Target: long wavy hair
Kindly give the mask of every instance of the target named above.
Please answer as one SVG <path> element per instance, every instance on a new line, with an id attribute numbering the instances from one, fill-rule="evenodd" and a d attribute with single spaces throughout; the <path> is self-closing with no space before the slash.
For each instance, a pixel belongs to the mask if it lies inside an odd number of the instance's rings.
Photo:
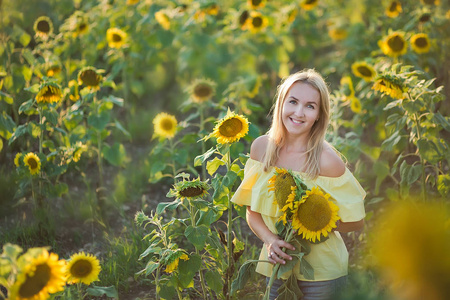
<path id="1" fill-rule="evenodd" d="M 307 157 L 304 172 L 311 178 L 317 178 L 320 172 L 320 159 L 324 144 L 326 131 L 329 125 L 330 111 L 330 98 L 327 85 L 321 75 L 313 69 L 305 69 L 305 70 L 292 74 L 283 80 L 277 88 L 276 100 L 272 109 L 273 113 L 272 124 L 267 134 L 269 139 L 264 157 L 262 162 L 266 171 L 272 166 L 274 166 L 279 156 L 280 149 L 285 145 L 287 132 L 282 120 L 282 111 L 285 100 L 289 90 L 294 83 L 301 82 L 308 84 L 315 88 L 320 94 L 319 117 L 311 129 L 309 136 L 306 153 Z"/>

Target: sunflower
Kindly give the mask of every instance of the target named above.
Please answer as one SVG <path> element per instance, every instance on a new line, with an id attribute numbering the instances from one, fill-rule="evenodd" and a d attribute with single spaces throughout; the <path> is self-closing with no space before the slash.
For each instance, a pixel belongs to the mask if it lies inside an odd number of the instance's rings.
<path id="1" fill-rule="evenodd" d="M 346 38 L 348 34 L 347 30 L 343 28 L 332 28 L 330 29 L 329 29 L 328 33 L 331 39 L 332 38 L 334 40 L 339 41 L 337 40 L 342 40 Z"/>
<path id="2" fill-rule="evenodd" d="M 156 116 L 153 121 L 154 129 L 156 135 L 161 137 L 168 138 L 170 138 L 169 139 L 174 137 L 177 129 L 177 121 L 175 117 L 175 116 L 162 112 L 157 115 Z"/>
<path id="3" fill-rule="evenodd" d="M 301 8 L 308 11 L 313 9 L 318 5 L 319 1 L 320 0 L 303 0 L 300 4 Z"/>
<path id="4" fill-rule="evenodd" d="M 380 47 L 384 54 L 393 57 L 397 57 L 406 53 L 407 51 L 407 43 L 404 37 L 404 34 L 400 32 L 393 32 L 383 39 L 378 42 L 379 47 Z"/>
<path id="5" fill-rule="evenodd" d="M 395 0 L 393 1 L 391 1 L 391 2 L 386 10 L 386 15 L 391 18 L 394 18 L 398 16 L 402 11 L 402 7 L 400 2 Z"/>
<path id="6" fill-rule="evenodd" d="M 103 78 L 99 73 L 97 69 L 93 67 L 89 66 L 90 67 L 85 67 L 79 71 L 78 76 L 78 84 L 81 85 L 83 84 L 89 88 L 94 91 L 100 89 L 100 84 Z"/>
<path id="7" fill-rule="evenodd" d="M 70 80 L 68 84 L 69 90 L 69 99 L 74 102 L 79 100 L 80 98 L 79 91 L 78 87 L 79 87 L 77 80 Z"/>
<path id="8" fill-rule="evenodd" d="M 362 78 L 366 81 L 369 82 L 373 80 L 376 75 L 376 72 L 372 66 L 365 62 L 361 61 L 352 64 L 352 70 L 355 76 Z"/>
<path id="9" fill-rule="evenodd" d="M 249 125 L 248 120 L 244 117 L 228 110 L 227 115 L 218 122 L 215 127 L 211 135 L 217 138 L 217 142 L 221 144 L 233 143 L 237 141 L 246 135 L 249 129 Z"/>
<path id="10" fill-rule="evenodd" d="M 27 154 L 26 154 L 23 160 L 25 165 L 28 166 L 31 175 L 32 174 L 33 175 L 39 173 L 41 166 L 41 162 L 38 156 L 35 154 L 31 152 Z"/>
<path id="11" fill-rule="evenodd" d="M 93 282 L 98 280 L 98 276 L 101 270 L 100 264 L 97 258 L 90 254 L 86 254 L 83 252 L 73 254 L 68 262 L 67 269 L 67 283 L 83 283 L 87 285 Z"/>
<path id="12" fill-rule="evenodd" d="M 239 16 L 238 23 L 239 21 L 239 25 L 243 31 L 247 29 L 247 19 L 249 18 L 249 14 L 250 15 L 248 10 L 244 10 Z"/>
<path id="13" fill-rule="evenodd" d="M 350 97 L 350 106 L 351 110 L 355 113 L 360 113 L 362 109 L 360 100 L 357 98 L 353 96 L 354 97 Z"/>
<path id="14" fill-rule="evenodd" d="M 400 78 L 393 76 L 385 74 L 378 76 L 378 77 L 372 88 L 373 89 L 379 91 L 388 95 L 395 99 L 401 99 L 403 95 L 403 84 Z"/>
<path id="15" fill-rule="evenodd" d="M 431 17 L 431 14 L 428 12 L 424 12 L 419 18 L 419 22 L 421 23 L 425 23 L 429 21 L 430 21 Z"/>
<path id="16" fill-rule="evenodd" d="M 190 86 L 187 90 L 191 95 L 192 101 L 196 103 L 202 103 L 208 101 L 215 93 L 215 91 L 216 83 L 211 80 L 207 79 L 196 79 Z"/>
<path id="17" fill-rule="evenodd" d="M 414 51 L 419 54 L 425 53 L 429 52 L 430 48 L 430 41 L 427 34 L 423 33 L 418 33 L 420 34 L 416 34 L 411 37 L 411 45 Z"/>
<path id="18" fill-rule="evenodd" d="M 128 5 L 134 5 L 138 3 L 139 3 L 140 0 L 127 0 L 126 3 Z"/>
<path id="19" fill-rule="evenodd" d="M 296 183 L 293 174 L 289 171 L 285 169 L 275 167 L 274 175 L 268 180 L 269 186 L 269 191 L 275 191 L 274 200 L 274 204 L 277 204 L 280 210 L 283 210 L 288 202 L 289 198 L 294 191 L 292 188 L 296 189 Z"/>
<path id="20" fill-rule="evenodd" d="M 37 19 L 36 20 L 33 27 L 35 31 L 36 36 L 41 38 L 46 39 L 52 34 L 53 30 L 53 24 L 51 20 L 51 19 L 46 16 L 42 16 Z"/>
<path id="21" fill-rule="evenodd" d="M 61 89 L 58 84 L 51 82 L 46 82 L 41 85 L 41 86 L 36 96 L 36 101 L 39 103 L 53 103 L 57 102 L 61 99 L 62 95 L 62 93 Z"/>
<path id="22" fill-rule="evenodd" d="M 436 6 L 440 4 L 440 0 L 421 0 L 422 4 L 427 5 L 436 5 Z"/>
<path id="23" fill-rule="evenodd" d="M 341 78 L 340 82 L 343 92 L 347 99 L 348 98 L 353 97 L 355 93 L 352 80 L 350 76 L 345 76 Z"/>
<path id="24" fill-rule="evenodd" d="M 249 5 L 251 9 L 259 9 L 264 7 L 266 2 L 266 0 L 247 0 L 247 4 Z"/>
<path id="25" fill-rule="evenodd" d="M 178 269 L 179 260 L 181 259 L 186 261 L 189 260 L 189 259 L 188 255 L 183 252 L 179 251 L 178 251 L 170 255 L 170 256 L 166 264 L 165 272 L 167 273 L 171 273 L 176 270 Z"/>
<path id="26" fill-rule="evenodd" d="M 112 48 L 121 48 L 125 45 L 127 37 L 127 34 L 122 30 L 118 28 L 109 28 L 107 31 L 106 35 L 109 47 Z"/>
<path id="27" fill-rule="evenodd" d="M 314 187 L 310 190 L 307 190 L 305 195 L 302 197 L 301 201 L 295 203 L 293 213 L 292 225 L 294 229 L 298 231 L 298 235 L 302 235 L 306 239 L 314 243 L 316 242 L 316 238 L 319 242 L 322 237 L 327 237 L 329 232 L 334 228 L 336 228 L 336 223 L 340 218 L 337 213 L 339 209 L 333 202 L 329 200 L 330 195 L 323 193 L 318 187 Z"/>
<path id="28" fill-rule="evenodd" d="M 268 25 L 268 21 L 267 17 L 256 11 L 252 11 L 246 21 L 246 28 L 248 28 L 252 33 L 256 33 L 262 31 Z"/>
<path id="29" fill-rule="evenodd" d="M 29 261 L 25 261 L 25 266 L 20 271 L 16 281 L 10 290 L 11 294 L 9 299 L 26 300 L 39 300 L 48 299 L 49 295 L 63 290 L 66 283 L 65 270 L 65 260 L 58 260 L 58 255 L 54 253 L 49 253 L 45 249 L 41 254 L 35 258 L 30 258 Z"/>
<path id="30" fill-rule="evenodd" d="M 209 15 L 214 15 L 214 16 L 218 15 L 219 11 L 219 5 L 218 5 L 215 3 L 214 3 L 210 5 L 204 9 L 205 13 Z"/>
<path id="31" fill-rule="evenodd" d="M 15 167 L 19 167 L 22 160 L 23 154 L 19 152 L 20 153 L 17 153 L 14 159 L 14 164 L 17 166 Z"/>
<path id="32" fill-rule="evenodd" d="M 170 19 L 166 12 L 162 10 L 159 11 L 154 14 L 156 20 L 165 30 L 169 30 L 171 25 Z"/>
<path id="33" fill-rule="evenodd" d="M 77 22 L 76 27 L 74 33 L 75 38 L 77 36 L 79 36 L 85 34 L 88 30 L 89 28 L 88 23 L 84 20 L 79 20 L 81 21 Z"/>
<path id="34" fill-rule="evenodd" d="M 190 200 L 201 199 L 208 195 L 208 190 L 210 189 L 210 185 L 198 178 L 190 181 L 183 180 L 176 183 L 166 196 L 171 197 L 175 197 L 181 200 L 185 199 Z"/>

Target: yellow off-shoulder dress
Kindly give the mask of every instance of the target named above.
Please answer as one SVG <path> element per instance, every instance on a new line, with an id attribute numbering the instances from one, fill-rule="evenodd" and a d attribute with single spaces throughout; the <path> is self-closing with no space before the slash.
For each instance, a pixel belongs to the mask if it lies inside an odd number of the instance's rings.
<path id="1" fill-rule="evenodd" d="M 275 224 L 282 213 L 274 203 L 274 191 L 269 192 L 268 180 L 273 176 L 274 172 L 273 168 L 264 173 L 262 162 L 249 158 L 245 165 L 243 181 L 231 200 L 234 204 L 249 206 L 253 212 L 260 213 L 269 230 L 276 234 Z M 339 208 L 338 214 L 343 222 L 354 222 L 365 218 L 364 200 L 366 193 L 351 172 L 346 168 L 345 173 L 338 177 L 330 177 L 320 176 L 313 180 L 307 179 L 302 172 L 293 172 L 299 174 L 309 189 L 316 186 L 332 196 L 330 198 Z M 298 280 L 315 281 L 332 280 L 348 274 L 348 253 L 343 240 L 339 232 L 331 232 L 327 240 L 319 244 L 311 244 L 311 252 L 304 258 L 314 267 L 314 280 L 306 279 L 300 272 L 299 263 L 293 270 Z M 273 265 L 267 262 L 259 262 L 256 269 L 258 273 L 270 277 Z M 260 255 L 259 260 L 267 260 L 267 249 L 263 245 Z M 286 279 L 291 272 L 286 272 L 282 278 Z"/>

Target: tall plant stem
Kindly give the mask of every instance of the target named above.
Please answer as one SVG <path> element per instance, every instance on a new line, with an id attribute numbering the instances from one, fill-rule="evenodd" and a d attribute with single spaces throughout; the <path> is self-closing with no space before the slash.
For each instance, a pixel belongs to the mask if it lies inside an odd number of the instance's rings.
<path id="1" fill-rule="evenodd" d="M 200 123 L 199 125 L 200 133 L 202 133 L 204 129 L 204 113 L 203 109 L 204 107 L 201 103 L 199 108 L 200 112 Z M 202 180 L 206 180 L 206 161 L 202 162 Z M 205 142 L 202 138 L 201 145 L 201 153 L 205 153 L 206 151 L 206 147 Z"/>
<path id="2" fill-rule="evenodd" d="M 425 202 L 426 200 L 426 180 L 425 167 L 425 163 L 426 163 L 419 151 L 418 155 L 419 153 L 420 162 L 422 167 L 421 182 L 421 188 L 422 198 Z M 414 114 L 414 119 L 417 131 L 417 134 L 418 140 L 421 140 L 420 125 L 419 119 L 417 115 L 418 114 Z"/>
<path id="3" fill-rule="evenodd" d="M 227 279 L 227 289 L 228 287 L 226 298 L 229 299 L 231 298 L 231 280 L 232 274 L 231 269 L 234 264 L 233 260 L 232 235 L 232 208 L 233 208 L 231 200 L 231 186 L 228 190 L 228 206 L 227 235 L 228 260 Z M 230 145 L 227 143 L 226 154 L 226 161 L 227 173 L 231 168 Z"/>
<path id="4" fill-rule="evenodd" d="M 176 182 L 176 178 L 177 172 L 175 163 L 174 154 L 175 153 L 174 150 L 175 150 L 174 143 L 172 139 L 169 139 L 170 152 L 172 159 L 171 166 L 172 164 L 172 170 L 174 185 Z"/>
<path id="5" fill-rule="evenodd" d="M 205 285 L 205 281 L 203 273 L 203 271 L 200 267 L 199 273 L 203 299 L 208 299 L 207 294 L 207 290 Z M 196 216 L 196 208 L 190 203 L 189 202 L 190 207 L 191 223 L 194 228 L 196 225 L 195 214 Z M 200 255 L 199 251 L 195 246 L 195 253 L 198 255 Z"/>
<path id="6" fill-rule="evenodd" d="M 161 266 L 158 266 L 156 271 L 155 282 L 156 287 L 155 296 L 156 296 L 155 299 L 158 300 L 160 299 L 158 291 L 159 283 L 160 274 L 160 270 Z"/>
<path id="7" fill-rule="evenodd" d="M 44 136 L 43 116 L 42 107 L 39 106 L 38 108 L 39 114 L 39 125 L 40 129 L 39 140 L 39 154 L 41 154 L 43 153 L 42 148 L 42 143 Z M 42 208 L 43 205 L 41 197 L 42 193 L 42 182 L 43 181 L 39 180 L 39 191 L 37 197 L 37 204 L 38 208 Z M 39 171 L 39 179 L 41 176 L 41 172 L 43 171 Z"/>

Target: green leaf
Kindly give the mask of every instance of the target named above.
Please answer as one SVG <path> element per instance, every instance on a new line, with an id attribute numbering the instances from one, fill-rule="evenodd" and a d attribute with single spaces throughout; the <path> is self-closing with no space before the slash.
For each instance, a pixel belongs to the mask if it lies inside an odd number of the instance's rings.
<path id="1" fill-rule="evenodd" d="M 88 124 L 96 129 L 96 130 L 101 131 L 106 128 L 107 124 L 109 123 L 110 117 L 110 113 L 107 111 L 103 111 L 99 114 L 96 114 L 92 113 L 92 114 L 88 116 Z"/>
<path id="2" fill-rule="evenodd" d="M 216 149 L 217 148 L 213 147 L 203 154 L 196 157 L 195 156 L 194 162 L 194 166 L 201 166 L 203 162 L 207 160 L 211 155 L 213 155 Z"/>
<path id="3" fill-rule="evenodd" d="M 144 270 L 142 271 L 145 271 L 146 276 L 150 275 L 151 273 L 157 269 L 160 265 L 160 263 L 158 262 L 153 261 L 149 261 L 146 266 Z"/>
<path id="4" fill-rule="evenodd" d="M 285 300 L 300 299 L 304 296 L 298 285 L 297 279 L 296 278 L 294 274 L 288 277 L 288 278 L 281 287 L 277 290 L 278 294 L 277 300 Z"/>
<path id="5" fill-rule="evenodd" d="M 442 174 L 444 175 L 439 175 L 437 179 L 437 186 L 438 192 L 443 196 L 441 197 L 447 198 L 450 194 L 450 175 L 448 174 Z"/>
<path id="6" fill-rule="evenodd" d="M 99 297 L 105 295 L 108 297 L 113 298 L 118 298 L 118 294 L 116 289 L 114 286 L 106 287 L 102 287 L 94 286 L 91 288 L 89 288 L 86 290 L 89 295 Z"/>
<path id="7" fill-rule="evenodd" d="M 28 112 L 35 112 L 36 110 L 33 106 L 33 99 L 30 99 L 30 100 L 23 102 L 20 106 L 18 110 L 19 114 L 24 113 L 28 114 Z"/>
<path id="8" fill-rule="evenodd" d="M 29 44 L 31 40 L 31 36 L 23 30 L 23 29 L 16 25 L 14 25 L 13 30 L 11 34 L 11 37 L 16 41 L 20 42 L 20 44 L 24 47 L 25 47 Z"/>
<path id="9" fill-rule="evenodd" d="M 305 278 L 310 280 L 314 280 L 314 270 L 313 268 L 307 260 L 303 257 L 300 264 L 300 272 Z"/>
<path id="10" fill-rule="evenodd" d="M 13 261 L 15 261 L 20 253 L 22 253 L 23 249 L 20 246 L 13 244 L 8 243 L 3 246 L 3 254 L 1 255 L 5 255 Z"/>
<path id="11" fill-rule="evenodd" d="M 214 270 L 207 270 L 209 271 L 205 272 L 205 279 L 208 285 L 212 290 L 218 294 L 222 291 L 223 286 L 222 277 L 220 273 L 218 271 Z"/>
<path id="12" fill-rule="evenodd" d="M 53 125 L 58 125 L 58 120 L 59 114 L 56 112 L 52 110 L 47 110 L 45 111 L 44 111 L 43 115 L 47 121 L 48 121 Z"/>
<path id="13" fill-rule="evenodd" d="M 208 227 L 204 225 L 200 225 L 195 227 L 191 225 L 186 228 L 185 233 L 184 233 L 186 237 L 198 250 L 202 250 L 204 248 L 205 244 L 206 237 L 211 233 L 209 233 L 209 229 Z"/>
<path id="14" fill-rule="evenodd" d="M 441 112 L 438 112 L 434 114 L 434 122 L 442 126 L 445 130 L 450 132 L 450 124 L 446 117 L 442 116 L 443 115 L 439 113 Z"/>
<path id="15" fill-rule="evenodd" d="M 225 165 L 225 162 L 217 157 L 215 157 L 212 161 L 208 161 L 206 167 L 207 170 L 210 175 L 213 176 L 213 175 L 217 170 L 220 166 Z"/>
<path id="16" fill-rule="evenodd" d="M 256 260 L 249 260 L 244 263 L 239 270 L 237 278 L 232 282 L 231 291 L 231 295 L 235 294 L 238 290 L 240 290 L 244 288 L 246 283 L 251 276 L 258 261 Z"/>
<path id="17" fill-rule="evenodd" d="M 15 123 L 11 117 L 4 111 L 2 115 L 0 115 L 0 136 L 6 139 L 10 139 L 12 137 L 14 130 L 15 132 L 16 127 Z"/>
<path id="18" fill-rule="evenodd" d="M 399 131 L 395 131 L 391 136 L 382 143 L 382 148 L 387 151 L 392 151 L 394 146 L 400 141 L 402 137 L 401 136 Z"/>
<path id="19" fill-rule="evenodd" d="M 222 185 L 227 187 L 231 189 L 231 188 L 236 180 L 238 176 L 237 175 L 234 171 L 230 170 L 229 170 L 223 179 Z"/>
<path id="20" fill-rule="evenodd" d="M 118 120 L 115 120 L 115 127 L 121 131 L 127 138 L 131 139 L 131 135 L 122 125 Z"/>
<path id="21" fill-rule="evenodd" d="M 125 149 L 123 145 L 117 142 L 111 147 L 110 148 L 107 144 L 102 150 L 102 152 L 105 159 L 110 163 L 115 166 L 121 166 L 126 160 L 126 154 Z"/>
<path id="22" fill-rule="evenodd" d="M 380 160 L 376 160 L 373 166 L 373 170 L 377 176 L 376 178 L 375 191 L 374 190 L 375 195 L 378 195 L 380 186 L 384 179 L 389 175 L 390 171 L 390 169 L 388 163 Z"/>
<path id="23" fill-rule="evenodd" d="M 158 204 L 156 210 L 156 214 L 158 214 L 158 215 L 165 211 L 166 209 L 171 210 L 172 210 L 178 207 L 181 203 L 182 202 L 178 199 L 177 199 L 172 202 L 162 202 Z"/>
<path id="24" fill-rule="evenodd" d="M 196 254 L 193 254 L 189 256 L 189 260 L 183 261 L 185 260 L 180 259 L 179 262 L 178 271 L 178 278 L 180 283 L 183 288 L 187 288 L 189 286 L 193 279 L 195 275 L 200 269 L 202 264 L 202 260 L 200 256 Z"/>
<path id="25" fill-rule="evenodd" d="M 419 150 L 419 154 L 420 154 L 422 158 L 431 163 L 434 164 L 438 163 L 441 159 L 441 156 L 438 149 L 436 145 L 433 141 L 426 139 L 421 139 L 417 141 L 417 145 Z"/>
<path id="26" fill-rule="evenodd" d="M 123 98 L 119 98 L 111 95 L 110 96 L 104 99 L 107 102 L 113 103 L 121 107 L 123 107 L 124 103 L 124 99 Z"/>
<path id="27" fill-rule="evenodd" d="M 28 124 L 21 124 L 23 125 L 19 125 L 11 136 L 8 144 L 10 145 L 18 138 L 24 134 L 28 132 Z"/>
<path id="28" fill-rule="evenodd" d="M 4 92 L 0 91 L 0 100 L 2 100 L 6 102 L 6 103 L 11 105 L 12 103 L 13 105 L 14 101 L 13 97 L 8 94 Z"/>

